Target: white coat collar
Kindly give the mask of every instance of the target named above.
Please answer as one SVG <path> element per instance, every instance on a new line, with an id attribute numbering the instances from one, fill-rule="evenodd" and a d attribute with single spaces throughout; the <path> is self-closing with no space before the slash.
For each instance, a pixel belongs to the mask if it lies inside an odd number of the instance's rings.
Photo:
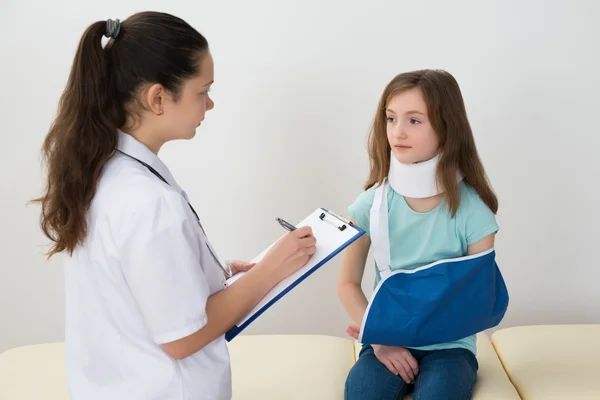
<path id="1" fill-rule="evenodd" d="M 160 158 L 144 145 L 132 136 L 120 130 L 118 130 L 119 137 L 118 150 L 149 165 L 157 171 L 168 183 L 172 187 L 182 194 L 187 199 L 185 192 L 180 187 L 167 167 L 160 159 Z"/>

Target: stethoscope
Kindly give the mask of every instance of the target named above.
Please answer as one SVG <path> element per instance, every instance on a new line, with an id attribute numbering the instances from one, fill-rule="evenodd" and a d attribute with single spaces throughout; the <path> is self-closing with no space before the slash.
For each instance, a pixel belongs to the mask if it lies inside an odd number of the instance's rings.
<path id="1" fill-rule="evenodd" d="M 232 275 L 231 267 L 229 263 L 225 263 L 226 267 L 225 267 L 208 241 L 206 242 L 207 246 L 211 254 L 217 263 L 225 273 L 226 278 L 230 278 Z M 117 150 L 121 153 L 127 156 L 145 166 L 148 170 L 165 183 L 170 186 L 170 185 L 164 177 L 150 165 L 120 150 Z M 188 200 L 186 199 L 188 205 L 195 216 L 200 227 L 206 237 L 206 233 L 203 228 L 198 215 Z"/>

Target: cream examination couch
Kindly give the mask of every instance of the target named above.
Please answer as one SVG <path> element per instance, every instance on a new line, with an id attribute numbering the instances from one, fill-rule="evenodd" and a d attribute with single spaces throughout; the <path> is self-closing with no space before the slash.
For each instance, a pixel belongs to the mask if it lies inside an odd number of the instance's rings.
<path id="1" fill-rule="evenodd" d="M 498 330 L 490 338 L 483 333 L 478 335 L 478 359 L 480 366 L 473 400 L 496 400 L 600 399 L 600 325 L 556 325 L 552 326 L 527 326 Z M 359 345 L 349 339 L 315 335 L 248 335 L 236 338 L 229 344 L 232 364 L 234 400 L 292 400 L 296 399 L 325 400 L 343 399 L 344 381 L 358 354 Z M 69 398 L 65 383 L 63 343 L 52 343 L 18 347 L 0 354 L 0 400 L 65 400 Z"/>

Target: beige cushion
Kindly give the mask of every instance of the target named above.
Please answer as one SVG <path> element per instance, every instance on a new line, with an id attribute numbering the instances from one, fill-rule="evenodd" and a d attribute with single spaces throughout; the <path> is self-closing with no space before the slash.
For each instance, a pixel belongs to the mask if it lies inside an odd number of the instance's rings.
<path id="1" fill-rule="evenodd" d="M 233 400 L 292 400 L 296 399 L 325 400 L 343 399 L 345 380 L 354 362 L 354 343 L 350 340 L 336 337 L 313 335 L 242 335 L 229 342 L 232 368 L 233 390 Z"/>
<path id="2" fill-rule="evenodd" d="M 5 400 L 65 400 L 69 399 L 66 382 L 64 356 L 64 347 L 62 343 L 45 344 L 26 346 L 9 350 L 0 355 L 0 399 Z"/>
<path id="3" fill-rule="evenodd" d="M 334 337 L 303 335 L 247 336 L 242 335 L 233 340 L 229 345 L 232 361 L 232 365 L 234 400 L 257 399 L 331 399 L 342 398 L 345 379 L 354 361 L 353 343 L 348 340 Z M 54 343 L 19 347 L 0 354 L 0 400 L 69 400 L 66 382 L 64 358 L 64 344 Z"/>
<path id="4" fill-rule="evenodd" d="M 508 378 L 499 359 L 498 358 L 490 341 L 487 334 L 481 333 L 477 336 L 477 357 L 479 365 L 479 369 L 472 400 L 502 400 L 521 399 Z M 357 356 L 361 346 L 356 344 L 355 351 Z M 408 395 L 404 399 L 412 399 L 412 395 Z"/>
<path id="5" fill-rule="evenodd" d="M 495 399 L 499 400 L 504 399 L 508 400 L 515 399 L 521 399 L 515 388 L 510 381 L 492 345 L 488 336 L 481 332 L 477 337 L 477 358 L 479 365 L 477 380 L 474 387 L 473 400 L 490 400 Z"/>
<path id="6" fill-rule="evenodd" d="M 552 326 L 535 326 L 508 328 L 495 332 L 492 336 L 492 342 L 509 376 L 524 400 L 571 399 L 600 399 L 600 325 L 554 325 Z"/>
<path id="7" fill-rule="evenodd" d="M 305 399 L 343 399 L 344 382 L 361 346 L 346 339 L 327 336 L 309 335 L 241 335 L 229 343 L 232 365 L 234 400 Z M 64 366 L 64 347 L 62 343 L 20 347 L 0 354 L 0 400 L 68 400 Z M 478 358 L 480 367 L 473 400 L 501 399 L 506 400 L 519 398 L 504 372 L 486 335 L 482 334 L 478 337 Z"/>

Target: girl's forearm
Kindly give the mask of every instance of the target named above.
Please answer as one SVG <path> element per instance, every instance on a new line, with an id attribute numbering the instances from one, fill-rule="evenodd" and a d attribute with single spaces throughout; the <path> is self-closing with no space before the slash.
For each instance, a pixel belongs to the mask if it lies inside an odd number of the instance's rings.
<path id="1" fill-rule="evenodd" d="M 353 283 L 344 283 L 339 285 L 338 290 L 338 295 L 346 311 L 355 323 L 360 326 L 362 322 L 368 304 L 368 300 L 364 294 L 360 285 Z"/>

